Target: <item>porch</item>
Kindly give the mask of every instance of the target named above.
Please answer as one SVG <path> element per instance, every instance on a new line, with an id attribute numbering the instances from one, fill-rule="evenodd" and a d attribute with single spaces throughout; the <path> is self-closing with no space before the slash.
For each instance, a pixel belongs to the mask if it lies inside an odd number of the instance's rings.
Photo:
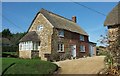
<path id="1" fill-rule="evenodd" d="M 35 31 L 30 31 L 32 32 L 28 32 L 21 40 L 20 38 L 19 47 L 19 57 L 22 58 L 30 58 L 39 57 L 40 45 L 40 39 L 38 35 Z"/>

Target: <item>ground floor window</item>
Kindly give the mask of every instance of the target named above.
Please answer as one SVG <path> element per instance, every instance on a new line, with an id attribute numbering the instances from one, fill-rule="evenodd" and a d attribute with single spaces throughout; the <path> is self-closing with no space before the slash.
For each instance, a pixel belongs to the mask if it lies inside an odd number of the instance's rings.
<path id="1" fill-rule="evenodd" d="M 84 45 L 80 45 L 80 52 L 85 52 L 85 46 Z"/>
<path id="2" fill-rule="evenodd" d="M 64 52 L 64 44 L 60 43 L 58 45 L 58 52 Z"/>
<path id="3" fill-rule="evenodd" d="M 40 42 L 37 42 L 27 41 L 25 42 L 20 42 L 19 45 L 19 50 L 38 50 L 39 45 L 40 47 Z"/>

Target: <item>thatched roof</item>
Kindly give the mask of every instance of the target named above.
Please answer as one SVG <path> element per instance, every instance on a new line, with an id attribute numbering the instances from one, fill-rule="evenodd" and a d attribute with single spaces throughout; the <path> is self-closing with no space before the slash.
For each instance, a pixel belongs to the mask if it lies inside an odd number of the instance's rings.
<path id="1" fill-rule="evenodd" d="M 120 24 L 120 1 L 112 10 L 107 16 L 105 21 L 104 24 L 106 26 L 111 26 Z"/>
<path id="2" fill-rule="evenodd" d="M 31 31 L 27 33 L 24 37 L 19 40 L 20 42 L 29 41 L 36 41 L 34 42 L 40 41 L 40 39 L 38 35 L 35 31 Z"/>
<path id="3" fill-rule="evenodd" d="M 88 37 L 88 34 L 79 26 L 74 22 L 72 20 L 68 19 L 56 14 L 46 10 L 42 8 L 40 11 L 41 12 L 38 12 L 38 13 L 34 19 L 32 23 L 33 23 L 38 14 L 40 13 L 44 15 L 53 26 L 55 28 L 67 30 L 69 31 L 78 33 L 83 35 L 87 35 Z M 31 25 L 32 25 L 32 24 L 31 23 Z M 30 25 L 30 27 L 31 27 L 31 26 Z M 29 29 L 28 28 L 28 30 L 29 30 Z"/>

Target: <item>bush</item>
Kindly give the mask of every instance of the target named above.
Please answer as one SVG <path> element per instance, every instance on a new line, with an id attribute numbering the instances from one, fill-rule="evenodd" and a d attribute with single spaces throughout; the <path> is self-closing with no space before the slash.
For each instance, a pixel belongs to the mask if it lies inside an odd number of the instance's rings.
<path id="1" fill-rule="evenodd" d="M 17 46 L 2 46 L 2 52 L 15 52 L 19 50 L 18 48 L 20 47 Z"/>
<path id="2" fill-rule="evenodd" d="M 2 57 L 12 57 L 17 58 L 18 57 L 18 53 L 16 52 L 2 52 Z"/>
<path id="3" fill-rule="evenodd" d="M 50 54 L 50 59 L 48 60 L 53 61 L 58 61 L 62 60 L 71 59 L 71 53 L 68 51 L 67 51 L 63 53 L 56 52 L 52 52 L 51 56 Z"/>
<path id="4" fill-rule="evenodd" d="M 108 55 L 108 51 L 104 50 L 100 50 L 98 53 L 99 57 L 101 55 L 107 56 L 105 55 Z"/>

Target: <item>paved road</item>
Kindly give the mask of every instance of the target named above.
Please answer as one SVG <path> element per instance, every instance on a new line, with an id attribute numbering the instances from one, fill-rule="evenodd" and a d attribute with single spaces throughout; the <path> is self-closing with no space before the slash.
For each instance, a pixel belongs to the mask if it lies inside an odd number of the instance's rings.
<path id="1" fill-rule="evenodd" d="M 56 62 L 55 63 L 61 67 L 60 72 L 59 70 L 59 74 L 96 74 L 102 69 L 105 67 L 104 62 L 104 58 L 106 57 L 102 56 L 94 56 L 96 57 L 91 57 L 83 58 L 72 60 L 68 60 Z"/>

